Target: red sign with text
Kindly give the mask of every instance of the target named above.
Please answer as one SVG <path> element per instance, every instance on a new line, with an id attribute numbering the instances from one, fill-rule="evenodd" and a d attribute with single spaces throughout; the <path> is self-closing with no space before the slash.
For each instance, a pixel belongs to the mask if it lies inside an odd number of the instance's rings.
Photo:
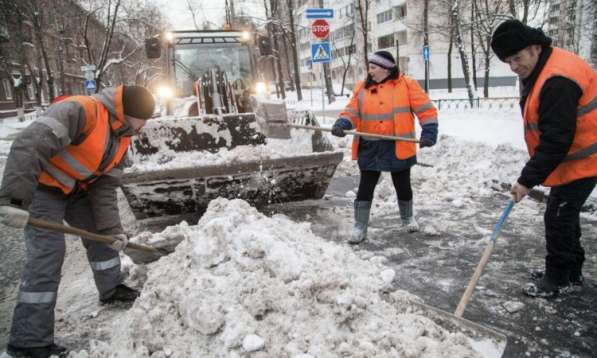
<path id="1" fill-rule="evenodd" d="M 327 37 L 329 33 L 329 24 L 326 20 L 322 19 L 318 19 L 314 21 L 313 21 L 311 26 L 312 32 L 314 36 L 320 39 L 323 39 Z"/>

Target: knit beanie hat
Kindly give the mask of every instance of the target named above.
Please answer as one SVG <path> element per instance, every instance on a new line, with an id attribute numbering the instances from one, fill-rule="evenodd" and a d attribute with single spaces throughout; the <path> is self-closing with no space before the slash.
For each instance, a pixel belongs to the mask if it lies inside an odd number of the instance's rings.
<path id="1" fill-rule="evenodd" d="M 126 115 L 141 119 L 148 119 L 152 117 L 155 109 L 155 102 L 153 96 L 145 87 L 139 86 L 124 86 L 122 98 L 124 113 Z"/>
<path id="2" fill-rule="evenodd" d="M 377 51 L 368 57 L 368 61 L 378 66 L 388 70 L 396 67 L 395 59 L 390 52 L 386 51 Z"/>
<path id="3" fill-rule="evenodd" d="M 515 54 L 521 50 L 531 45 L 540 45 L 544 47 L 551 45 L 552 39 L 544 34 L 544 33 L 541 29 L 529 27 L 518 20 L 507 20 L 498 26 L 493 34 L 491 42 L 491 46 L 494 52 L 501 61 L 505 61 L 506 58 Z"/>

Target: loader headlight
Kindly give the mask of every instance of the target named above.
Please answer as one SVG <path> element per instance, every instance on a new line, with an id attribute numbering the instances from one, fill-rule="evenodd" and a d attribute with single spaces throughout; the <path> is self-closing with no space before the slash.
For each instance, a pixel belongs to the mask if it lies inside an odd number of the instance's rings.
<path id="1" fill-rule="evenodd" d="M 246 31 L 243 31 L 241 34 L 241 41 L 244 42 L 249 42 L 251 40 L 251 36 L 250 32 Z"/>
<path id="2" fill-rule="evenodd" d="M 255 86 L 255 90 L 256 94 L 261 95 L 262 95 L 267 93 L 267 86 L 265 82 L 257 82 Z"/>
<path id="3" fill-rule="evenodd" d="M 159 97 L 163 99 L 169 99 L 173 97 L 173 92 L 171 88 L 171 87 L 164 85 L 160 86 L 159 86 L 157 90 L 158 97 Z"/>
<path id="4" fill-rule="evenodd" d="M 165 40 L 169 43 L 172 43 L 174 39 L 174 33 L 167 31 L 169 32 L 165 32 L 164 35 Z"/>

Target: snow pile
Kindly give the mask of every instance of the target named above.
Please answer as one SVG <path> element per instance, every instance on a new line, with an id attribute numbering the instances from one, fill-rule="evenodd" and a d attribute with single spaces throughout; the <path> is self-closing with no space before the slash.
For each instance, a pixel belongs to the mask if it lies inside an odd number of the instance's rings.
<path id="1" fill-rule="evenodd" d="M 326 242 L 314 235 L 307 223 L 294 223 L 282 215 L 267 218 L 242 200 L 217 199 L 211 202 L 208 210 L 196 226 L 179 225 L 175 231 L 186 236 L 174 253 L 149 266 L 148 277 L 141 296 L 130 310 L 114 324 L 110 342 L 92 342 L 89 352 L 79 352 L 76 357 L 239 357 L 340 357 L 479 357 L 464 334 L 446 331 L 428 318 L 416 313 L 407 293 L 392 290 L 395 272 L 383 265 L 381 257 L 362 260 L 349 248 Z"/>

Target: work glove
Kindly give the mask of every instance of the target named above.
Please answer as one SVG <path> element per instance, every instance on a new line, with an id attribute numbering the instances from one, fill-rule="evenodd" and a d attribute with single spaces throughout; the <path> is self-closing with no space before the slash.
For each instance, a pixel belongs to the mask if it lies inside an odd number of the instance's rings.
<path id="1" fill-rule="evenodd" d="M 332 127 L 332 132 L 331 130 L 332 135 L 339 137 L 343 137 L 346 136 L 345 130 L 348 130 L 352 129 L 352 124 L 348 119 L 344 118 L 340 117 L 342 118 L 338 118 Z"/>
<path id="2" fill-rule="evenodd" d="M 2 205 L 0 208 L 0 223 L 12 227 L 22 229 L 27 225 L 29 218 L 29 213 L 26 211 L 10 205 Z"/>
<path id="3" fill-rule="evenodd" d="M 117 235 L 112 235 L 112 237 L 117 240 L 116 241 L 109 245 L 112 249 L 119 252 L 124 250 L 127 246 L 129 242 L 128 236 L 125 234 L 115 234 Z"/>
<path id="4" fill-rule="evenodd" d="M 419 147 L 421 148 L 430 147 L 436 144 L 438 132 L 438 123 L 428 123 L 423 125 L 422 126 L 422 130 L 419 142 Z"/>

